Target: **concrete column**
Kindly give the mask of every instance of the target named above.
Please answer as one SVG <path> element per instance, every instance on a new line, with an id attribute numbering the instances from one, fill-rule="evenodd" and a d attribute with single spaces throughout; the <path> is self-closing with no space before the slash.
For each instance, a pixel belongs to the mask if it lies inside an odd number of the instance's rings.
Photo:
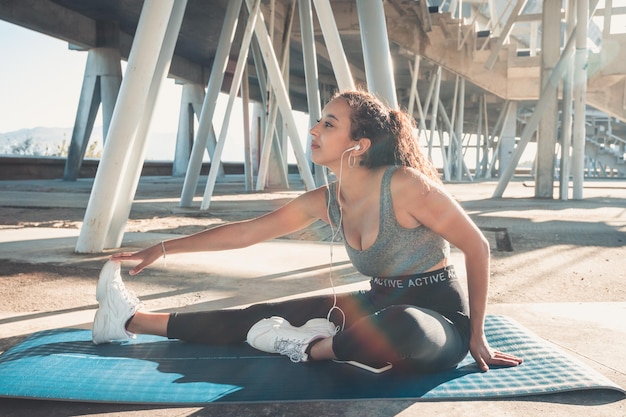
<path id="1" fill-rule="evenodd" d="M 238 59 L 234 73 L 229 93 L 228 101 L 219 137 L 212 161 L 201 205 L 201 210 L 208 210 L 216 181 L 222 154 L 225 144 L 231 115 L 237 93 L 239 91 L 245 67 L 247 63 L 248 52 L 254 29 L 259 14 L 260 0 L 255 0 L 254 6 L 249 7 L 249 15 L 238 55 Z"/>
<path id="2" fill-rule="evenodd" d="M 321 118 L 321 103 L 319 91 L 319 86 L 313 21 L 311 5 L 311 0 L 299 0 L 299 17 L 301 29 L 303 56 L 308 107 L 309 121 L 309 129 L 313 126 L 317 120 Z M 313 168 L 315 182 L 318 187 L 327 183 L 326 173 L 324 167 L 312 164 L 311 159 L 310 147 L 312 139 L 311 135 L 307 133 L 307 146 L 306 151 L 307 159 Z"/>
<path id="3" fill-rule="evenodd" d="M 247 68 L 244 68 L 244 74 L 242 80 L 241 90 L 242 104 L 242 110 L 244 134 L 244 181 L 245 191 L 252 191 L 253 185 L 253 170 L 251 150 L 251 141 L 250 110 L 250 101 L 249 76 Z"/>
<path id="4" fill-rule="evenodd" d="M 291 143 L 302 179 L 307 190 L 315 189 L 315 183 L 300 141 L 287 90 L 281 75 L 281 71 L 264 22 L 261 14 L 256 22 L 255 32 L 256 38 L 266 66 L 269 78 L 276 100 L 278 106 L 281 113 L 290 137 Z M 252 8 L 252 0 L 245 0 L 249 10 Z M 261 177 L 261 172 L 259 172 L 259 180 Z M 257 181 L 257 189 L 259 182 L 261 181 Z"/>
<path id="5" fill-rule="evenodd" d="M 364 58 L 367 82 L 369 91 L 376 94 L 384 100 L 393 108 L 398 107 L 393 68 L 391 57 L 383 4 L 382 0 L 360 0 L 356 2 L 360 28 L 363 53 Z"/>
<path id="6" fill-rule="evenodd" d="M 542 68 L 541 79 L 543 99 L 547 101 L 545 111 L 542 116 L 538 129 L 535 182 L 535 198 L 553 198 L 553 188 L 555 168 L 555 151 L 557 135 L 558 107 L 558 100 L 557 96 L 558 84 L 548 85 L 549 77 L 560 57 L 561 25 L 561 2 L 544 2 L 542 18 L 542 39 L 541 62 Z"/>
<path id="7" fill-rule="evenodd" d="M 570 57 L 563 80 L 562 106 L 561 129 L 561 152 L 560 165 L 559 188 L 559 198 L 562 200 L 568 200 L 569 196 L 569 181 L 571 161 L 570 155 L 572 138 L 572 115 L 573 111 L 572 107 L 573 99 L 573 61 Z M 576 19 L 575 8 L 576 0 L 568 0 L 566 3 L 566 33 L 568 37 L 574 32 L 576 24 Z"/>
<path id="8" fill-rule="evenodd" d="M 282 115 L 278 110 L 274 92 L 270 90 L 269 99 L 269 105 L 270 111 L 266 128 L 271 127 L 266 132 L 263 151 L 270 149 L 269 159 L 261 157 L 262 165 L 257 185 L 264 184 L 272 188 L 289 189 L 288 168 L 289 133 L 284 127 L 284 119 Z M 281 39 L 273 42 L 274 48 L 276 52 L 282 79 L 287 89 L 289 85 L 289 58 L 290 38 L 297 2 L 293 0 L 290 5 L 285 15 Z M 267 171 L 263 169 L 263 163 L 269 163 Z M 271 146 L 268 148 L 264 147 L 266 143 Z M 274 18 L 276 14 L 272 13 L 271 17 Z M 264 172 L 268 174 L 263 176 Z M 307 165 L 310 167 L 307 160 Z"/>
<path id="9" fill-rule="evenodd" d="M 262 191 L 274 179 L 278 179 L 275 183 L 285 188 L 288 187 L 288 180 L 287 173 L 283 166 L 282 157 L 282 151 L 279 143 L 275 136 L 277 124 L 278 112 L 275 96 L 271 90 L 271 82 L 264 68 L 264 58 L 258 40 L 253 39 L 252 45 L 252 51 L 259 84 L 260 90 L 268 93 L 262 96 L 263 104 L 256 109 L 259 123 L 257 127 L 259 129 L 258 134 L 257 148 L 258 154 L 256 162 L 257 181 L 255 188 L 256 191 Z M 285 60 L 279 65 L 284 68 Z"/>
<path id="10" fill-rule="evenodd" d="M 251 151 L 252 166 L 254 174 L 257 175 L 259 170 L 262 144 L 261 142 L 263 133 L 265 129 L 265 122 L 266 114 L 264 105 L 260 102 L 253 102 L 251 126 Z"/>
<path id="11" fill-rule="evenodd" d="M 463 174 L 463 167 L 464 163 L 463 154 L 463 141 L 464 119 L 465 97 L 465 79 L 459 76 L 459 87 L 457 112 L 456 127 L 457 151 L 456 170 L 455 172 L 457 181 L 461 181 Z"/>
<path id="12" fill-rule="evenodd" d="M 238 18 L 243 0 L 233 0 L 228 2 L 224 22 L 220 34 L 219 41 L 210 75 L 196 136 L 192 149 L 179 205 L 183 207 L 191 207 L 199 179 L 205 149 L 207 145 L 213 117 L 229 57 L 230 47 L 233 41 L 236 30 Z"/>
<path id="13" fill-rule="evenodd" d="M 577 13 L 577 21 L 575 39 L 574 74 L 574 85 L 573 89 L 574 99 L 573 140 L 572 168 L 573 188 L 573 199 L 583 199 L 585 150 L 586 130 L 585 126 L 586 112 L 587 70 L 587 29 L 589 17 L 589 0 L 577 0 L 576 15 Z"/>
<path id="14" fill-rule="evenodd" d="M 314 0 L 314 4 L 322 32 L 330 57 L 331 63 L 337 82 L 339 90 L 354 89 L 355 86 L 339 33 L 336 26 L 334 17 L 329 0 Z"/>
<path id="15" fill-rule="evenodd" d="M 411 70 L 411 86 L 409 96 L 409 101 L 407 111 L 409 115 L 414 116 L 414 105 L 417 104 L 418 116 L 418 127 L 420 131 L 425 129 L 425 125 L 424 120 L 425 119 L 420 97 L 417 87 L 417 85 L 419 78 L 419 71 L 421 59 L 421 55 L 416 55 L 414 60 L 414 64 L 412 68 L 409 61 L 409 65 Z"/>
<path id="16" fill-rule="evenodd" d="M 131 210 L 132 204 L 140 178 L 147 147 L 148 134 L 153 112 L 161 84 L 166 77 L 169 69 L 188 0 L 174 0 L 161 46 L 158 53 L 158 58 L 151 80 L 142 116 L 138 123 L 135 137 L 128 151 L 128 162 L 124 180 L 120 186 L 120 195 L 114 211 L 104 247 L 119 247 L 122 242 L 125 226 Z"/>
<path id="17" fill-rule="evenodd" d="M 439 106 L 439 100 L 441 81 L 442 71 L 442 67 L 438 65 L 437 69 L 434 81 L 435 81 L 433 93 L 432 104 L 432 108 L 430 130 L 430 134 L 428 142 L 428 156 L 431 161 L 432 159 L 432 151 L 434 138 L 436 127 L 437 114 Z M 444 162 L 444 174 L 448 172 L 446 165 Z M 446 177 L 445 179 L 447 180 L 450 178 Z"/>
<path id="18" fill-rule="evenodd" d="M 517 109 L 517 102 L 511 101 L 508 104 L 502 125 L 501 134 L 499 140 L 500 144 L 498 147 L 499 175 L 501 176 L 506 168 L 510 165 L 512 156 L 515 149 L 516 141 Z"/>
<path id="19" fill-rule="evenodd" d="M 266 115 L 266 121 L 262 142 L 261 154 L 259 160 L 260 164 L 257 178 L 256 191 L 261 191 L 267 186 L 272 186 L 278 188 L 288 188 L 288 178 L 284 160 L 282 147 L 278 138 L 283 130 L 281 129 L 282 123 L 278 113 L 278 105 L 274 94 L 270 94 L 268 103 L 269 111 Z"/>
<path id="20" fill-rule="evenodd" d="M 182 86 L 180 111 L 179 112 L 179 119 L 172 176 L 179 177 L 185 176 L 190 157 L 194 139 L 194 128 L 196 117 L 200 115 L 205 95 L 204 87 L 198 84 L 184 83 Z"/>
<path id="21" fill-rule="evenodd" d="M 114 216 L 119 217 L 119 210 L 128 205 L 128 201 L 118 201 L 122 199 L 128 200 L 126 193 L 137 177 L 127 165 L 131 162 L 137 164 L 140 171 L 143 160 L 133 160 L 137 155 L 135 144 L 137 133 L 144 121 L 145 108 L 148 104 L 153 79 L 174 6 L 174 0 L 164 1 L 144 3 L 130 54 L 126 73 L 121 85 L 119 97 L 112 117 L 111 124 L 83 223 L 76 247 L 76 253 L 97 253 L 102 251 L 107 243 L 111 244 L 119 230 L 115 227 L 111 230 Z M 129 147 L 133 148 L 129 153 Z"/>
<path id="22" fill-rule="evenodd" d="M 78 177 L 99 108 L 102 102 L 103 130 L 103 139 L 107 135 L 114 107 L 122 80 L 121 63 L 121 56 L 118 48 L 108 47 L 97 47 L 89 50 L 85 70 L 77 112 L 65 166 L 64 181 L 75 181 Z"/>

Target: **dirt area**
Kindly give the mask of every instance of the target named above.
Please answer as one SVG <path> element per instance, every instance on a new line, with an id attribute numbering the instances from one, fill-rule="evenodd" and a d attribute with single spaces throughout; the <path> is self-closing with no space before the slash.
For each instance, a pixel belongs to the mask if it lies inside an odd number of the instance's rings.
<path id="1" fill-rule="evenodd" d="M 0 270 L 0 291 L 2 302 L 0 311 L 31 312 L 71 309 L 93 305 L 94 299 L 93 281 L 84 278 L 97 276 L 99 272 L 98 265 L 87 265 L 75 266 L 5 262 Z M 178 234 L 191 234 L 226 222 L 247 219 L 264 212 L 232 211 L 216 214 L 194 211 L 187 214 L 174 215 L 152 212 L 143 209 L 139 212 L 132 212 L 126 227 L 127 232 L 152 232 Z M 0 211 L 0 230 L 4 228 L 30 228 L 35 227 L 80 229 L 84 215 L 84 208 L 45 208 L 3 207 Z M 319 222 L 302 231 L 284 238 L 290 239 L 322 241 L 329 239 L 330 232 L 324 224 Z M 69 288 L 72 293 L 71 298 L 66 294 Z"/>
<path id="2" fill-rule="evenodd" d="M 497 210 L 487 209 L 474 202 L 467 203 L 467 209 L 492 244 L 492 276 L 489 302 L 494 303 L 584 302 L 621 301 L 625 299 L 623 248 L 626 244 L 625 223 L 622 217 L 601 223 L 590 217 L 580 218 L 571 205 L 560 213 L 519 214 L 520 210 L 529 210 L 524 205 L 532 205 L 533 209 L 540 210 L 543 203 L 532 200 L 520 200 L 511 204 L 518 214 L 516 218 L 503 207 Z M 98 275 L 96 267 L 44 265 L 4 262 L 0 274 L 1 310 L 17 312 L 70 309 L 93 304 L 93 283 L 83 278 Z M 263 195 L 233 195 L 210 211 L 167 209 L 158 204 L 141 204 L 131 212 L 126 230 L 130 232 L 153 232 L 179 234 L 188 234 L 230 221 L 251 218 L 285 202 L 297 193 L 273 199 L 268 193 L 266 197 L 269 205 L 257 204 Z M 84 214 L 84 208 L 4 207 L 0 211 L 0 228 L 52 227 L 59 228 L 80 228 Z M 331 233 L 325 224 L 318 222 L 307 229 L 285 238 L 304 240 L 328 240 Z M 509 252 L 497 242 L 494 227 L 506 230 L 513 249 Z M 618 200 L 601 203 L 609 206 L 622 203 Z M 240 209 L 234 210 L 229 206 L 238 201 Z M 57 291 L 65 291 L 63 297 L 55 295 Z M 71 289 L 73 296 L 67 297 L 67 289 Z"/>

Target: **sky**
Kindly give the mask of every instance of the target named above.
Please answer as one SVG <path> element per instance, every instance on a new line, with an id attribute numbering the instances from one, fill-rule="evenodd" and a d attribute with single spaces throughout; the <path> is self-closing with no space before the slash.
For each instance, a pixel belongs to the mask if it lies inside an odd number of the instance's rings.
<path id="1" fill-rule="evenodd" d="M 87 56 L 87 52 L 69 50 L 68 43 L 0 20 L 0 78 L 0 133 L 26 128 L 39 127 L 70 127 L 74 124 Z M 175 132 L 177 128 L 178 110 L 180 103 L 180 86 L 175 85 L 173 79 L 166 79 L 162 85 L 152 124 L 154 130 L 160 132 Z"/>
<path id="2" fill-rule="evenodd" d="M 87 56 L 87 52 L 70 50 L 67 42 L 0 20 L 0 134 L 27 128 L 43 127 L 66 128 L 74 125 Z M 159 135 L 157 144 L 149 142 L 147 159 L 173 159 L 174 152 L 182 86 L 176 85 L 173 79 L 165 78 L 161 86 L 152 118 L 150 133 Z M 224 150 L 223 159 L 227 161 L 243 161 L 243 140 L 238 140 L 241 135 L 241 102 L 237 101 L 234 105 L 228 132 L 229 136 Z M 214 126 L 219 136 L 228 99 L 226 94 L 220 94 L 214 118 Z M 308 117 L 300 112 L 294 112 L 299 127 L 300 139 L 305 146 L 308 130 Z M 93 142 L 97 129 L 101 129 L 102 119 L 99 111 L 94 127 Z M 288 151 L 288 162 L 296 162 L 292 151 Z M 122 61 L 122 75 L 127 62 Z"/>

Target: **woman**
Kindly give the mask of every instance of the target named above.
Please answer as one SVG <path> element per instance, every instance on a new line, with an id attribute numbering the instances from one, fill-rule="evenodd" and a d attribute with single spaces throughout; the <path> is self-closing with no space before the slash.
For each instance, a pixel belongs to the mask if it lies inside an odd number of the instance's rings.
<path id="1" fill-rule="evenodd" d="M 100 306 L 94 322 L 94 342 L 101 343 L 138 334 L 154 334 L 192 342 L 210 344 L 248 343 L 259 350 L 287 355 L 294 361 L 335 360 L 371 363 L 389 362 L 421 371 L 436 371 L 456 366 L 470 351 L 481 370 L 487 371 L 490 365 L 515 366 L 523 362 L 520 358 L 491 349 L 483 332 L 488 288 L 490 254 L 488 242 L 459 205 L 444 191 L 436 171 L 418 148 L 413 121 L 406 113 L 389 108 L 371 94 L 360 91 L 348 91 L 336 95 L 325 107 L 321 119 L 312 129 L 311 157 L 314 163 L 328 167 L 338 177 L 336 182 L 305 193 L 279 209 L 255 219 L 227 224 L 184 237 L 166 241 L 135 253 L 116 253 L 101 275 L 98 291 Z M 352 293 L 304 298 L 277 303 L 256 304 L 245 309 L 182 313 L 153 313 L 140 310 L 138 301 L 127 294 L 119 276 L 119 261 L 140 261 L 129 273 L 133 276 L 166 254 L 240 248 L 288 234 L 308 226 L 319 219 L 329 222 L 335 235 L 341 233 L 349 256 L 356 269 L 371 279 L 371 290 Z M 461 250 L 465 256 L 469 301 L 464 296 L 449 260 L 450 243 Z"/>

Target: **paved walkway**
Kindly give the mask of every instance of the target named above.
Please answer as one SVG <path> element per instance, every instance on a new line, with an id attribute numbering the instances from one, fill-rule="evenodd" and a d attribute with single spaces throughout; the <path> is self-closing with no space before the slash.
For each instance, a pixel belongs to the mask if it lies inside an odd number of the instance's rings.
<path id="1" fill-rule="evenodd" d="M 512 182 L 502 199 L 489 199 L 496 183 L 448 184 L 447 188 L 475 220 L 492 242 L 492 285 L 488 313 L 505 314 L 592 367 L 622 387 L 626 387 L 626 300 L 625 295 L 626 263 L 626 181 L 588 181 L 583 201 L 534 200 L 531 182 Z M 221 308 L 245 305 L 254 302 L 328 291 L 329 243 L 308 241 L 278 240 L 235 251 L 174 256 L 127 283 L 152 310 Z M 388 401 L 363 401 L 274 404 L 214 405 L 203 408 L 172 408 L 14 400 L 0 400 L 1 413 L 7 416 L 122 415 L 129 416 L 280 415 L 317 416 L 507 416 L 550 415 L 623 417 L 626 413 L 625 395 L 612 391 L 592 391 L 489 401 L 440 402 Z M 0 260 L 29 264 L 82 267 L 95 274 L 73 287 L 67 291 L 95 289 L 95 277 L 107 254 L 81 255 L 73 253 L 78 230 L 65 228 L 0 226 Z M 83 180 L 74 183 L 55 181 L 0 181 L 0 207 L 48 208 L 53 207 L 86 207 L 91 181 Z M 0 293 L 0 340 L 12 340 L 39 330 L 60 327 L 89 327 L 95 310 L 95 300 L 70 309 L 53 308 L 26 313 L 7 309 Z M 197 209 L 177 209 L 177 195 L 183 180 L 159 177 L 142 179 L 133 211 L 170 213 L 170 217 L 188 215 Z M 279 201 L 298 192 L 253 194 L 241 193 L 240 183 L 235 182 L 218 186 L 219 197 L 210 210 L 215 216 L 238 208 L 253 213 L 267 211 Z M 334 245 L 334 284 L 341 290 L 363 287 L 367 282 L 351 267 L 342 246 Z M 142 247 L 172 236 L 170 229 L 140 233 L 126 233 L 123 247 Z M 462 256 L 453 249 L 453 261 L 463 276 Z M 503 246 L 503 236 L 511 240 L 512 252 Z"/>

